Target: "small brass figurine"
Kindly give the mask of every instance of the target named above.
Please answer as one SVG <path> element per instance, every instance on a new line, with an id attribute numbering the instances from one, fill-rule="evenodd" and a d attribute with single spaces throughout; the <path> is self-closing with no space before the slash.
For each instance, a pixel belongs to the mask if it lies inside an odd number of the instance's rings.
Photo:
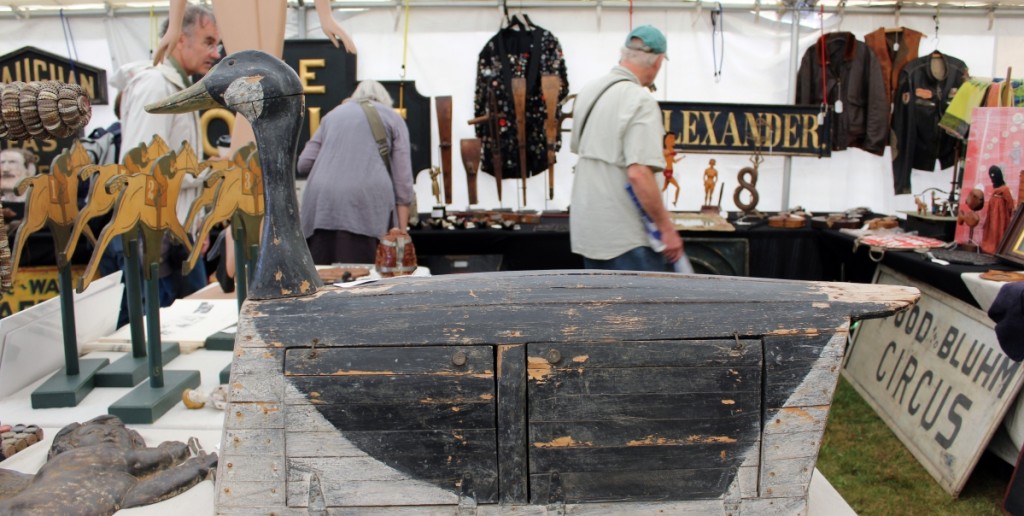
<path id="1" fill-rule="evenodd" d="M 661 192 L 666 192 L 670 184 L 675 187 L 675 193 L 673 203 L 673 207 L 677 204 L 681 189 L 677 181 L 674 177 L 674 163 L 682 160 L 685 156 L 680 155 L 675 151 L 676 137 L 675 132 L 667 132 L 664 137 L 664 143 L 663 154 L 665 158 L 666 164 L 663 171 L 665 181 Z"/>
<path id="2" fill-rule="evenodd" d="M 703 178 L 705 194 L 704 201 L 704 206 L 712 206 L 713 196 L 716 184 L 717 184 L 718 173 L 715 167 L 716 163 L 716 159 L 711 159 L 709 162 L 709 166 L 704 172 Z"/>

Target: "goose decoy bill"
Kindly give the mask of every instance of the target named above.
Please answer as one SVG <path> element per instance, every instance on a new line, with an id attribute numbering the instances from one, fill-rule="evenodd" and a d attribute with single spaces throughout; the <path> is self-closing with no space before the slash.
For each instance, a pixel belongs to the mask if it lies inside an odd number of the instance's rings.
<path id="1" fill-rule="evenodd" d="M 303 296 L 315 293 L 322 285 L 299 225 L 298 204 L 295 192 L 295 161 L 304 108 L 304 97 L 301 83 L 296 73 L 284 61 L 260 51 L 246 50 L 229 55 L 209 71 L 205 77 L 188 88 L 162 101 L 146 106 L 148 112 L 156 114 L 181 113 L 216 107 L 224 107 L 245 116 L 253 128 L 263 171 L 265 198 L 265 221 L 263 226 L 259 256 L 248 294 L 249 299 L 270 299 Z"/>

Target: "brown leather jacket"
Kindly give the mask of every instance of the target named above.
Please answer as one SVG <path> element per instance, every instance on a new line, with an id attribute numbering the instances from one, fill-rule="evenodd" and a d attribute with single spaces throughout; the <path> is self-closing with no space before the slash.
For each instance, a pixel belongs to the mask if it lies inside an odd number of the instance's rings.
<path id="1" fill-rule="evenodd" d="M 923 34 L 911 29 L 902 27 L 898 30 L 880 28 L 864 36 L 865 43 L 879 60 L 888 101 L 892 103 L 894 94 L 897 87 L 899 74 L 906 64 L 918 57 L 919 45 Z"/>
<path id="2" fill-rule="evenodd" d="M 826 62 L 824 69 L 826 102 L 830 110 L 831 138 L 832 150 L 844 150 L 849 147 L 857 147 L 877 155 L 882 155 L 888 139 L 889 127 L 889 107 L 880 66 L 876 57 L 864 43 L 857 40 L 850 32 L 838 32 L 825 35 L 824 40 Z M 821 63 L 821 38 L 805 52 L 798 72 L 796 103 L 800 105 L 818 105 L 822 103 L 823 73 Z M 841 101 L 842 113 L 836 108 L 836 100 Z"/>

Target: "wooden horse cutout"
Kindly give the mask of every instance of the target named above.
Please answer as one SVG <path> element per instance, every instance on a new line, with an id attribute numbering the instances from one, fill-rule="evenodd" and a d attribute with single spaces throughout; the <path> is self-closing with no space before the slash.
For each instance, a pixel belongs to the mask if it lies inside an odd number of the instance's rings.
<path id="1" fill-rule="evenodd" d="M 259 226 L 253 222 L 263 215 L 262 174 L 254 142 L 236 151 L 231 161 L 219 161 L 228 165 L 216 165 L 204 181 L 204 190 L 191 206 L 186 224 L 187 227 L 203 207 L 211 206 L 209 213 L 205 217 L 197 234 L 197 241 L 205 239 L 216 224 L 233 219 L 237 211 L 243 213 L 252 218 L 240 217 L 246 231 L 246 250 L 250 243 L 258 243 L 259 235 Z M 187 274 L 194 268 L 199 258 L 199 247 L 193 249 L 187 262 L 182 265 L 183 273 Z"/>
<path id="2" fill-rule="evenodd" d="M 117 196 L 111 220 L 104 228 L 97 239 L 96 248 L 76 289 L 81 293 L 87 287 L 98 266 L 103 253 L 113 237 L 124 234 L 140 226 L 153 232 L 169 230 L 173 236 L 191 251 L 192 246 L 187 234 L 177 217 L 176 202 L 185 174 L 198 176 L 198 164 L 194 152 L 188 143 L 184 142 L 179 152 L 170 151 L 147 166 L 144 173 L 116 176 L 107 181 L 104 187 L 109 194 Z M 159 262 L 159 250 L 148 244 L 144 250 L 144 262 L 151 263 L 155 254 Z M 148 276 L 148 268 L 144 268 L 144 273 Z"/>
<path id="3" fill-rule="evenodd" d="M 22 251 L 29 235 L 41 229 L 44 225 L 48 226 L 55 243 L 55 249 L 65 249 L 73 224 L 78 213 L 77 196 L 79 183 L 77 171 L 92 162 L 89 155 L 83 146 L 76 140 L 70 149 L 65 149 L 55 160 L 49 172 L 22 179 L 16 187 L 16 194 L 21 195 L 28 191 L 25 211 L 26 215 L 17 235 L 13 263 L 12 282 L 16 276 Z M 89 229 L 85 228 L 84 233 L 95 243 L 95 237 Z"/>
<path id="4" fill-rule="evenodd" d="M 64 251 L 58 255 L 58 263 L 64 266 L 75 252 L 79 238 L 84 229 L 89 229 L 88 222 L 109 212 L 113 208 L 117 195 L 107 191 L 105 185 L 116 176 L 142 172 L 146 165 L 171 151 L 161 137 L 155 135 L 149 145 L 142 143 L 125 154 L 125 164 L 87 165 L 79 170 L 79 179 L 83 182 L 91 180 L 87 203 L 76 216 L 70 239 Z"/>

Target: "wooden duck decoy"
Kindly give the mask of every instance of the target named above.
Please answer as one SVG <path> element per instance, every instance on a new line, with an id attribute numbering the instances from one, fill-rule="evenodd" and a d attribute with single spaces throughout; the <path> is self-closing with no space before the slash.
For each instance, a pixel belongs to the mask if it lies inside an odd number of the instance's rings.
<path id="1" fill-rule="evenodd" d="M 345 289 L 329 286 L 316 291 L 316 274 L 299 231 L 293 184 L 296 137 L 302 114 L 301 88 L 293 70 L 269 55 L 250 51 L 229 55 L 193 88 L 150 109 L 162 112 L 206 107 L 215 102 L 246 114 L 254 125 L 264 174 L 267 218 L 254 284 L 260 286 L 260 296 L 246 302 L 240 314 L 217 480 L 218 513 L 362 511 L 496 514 L 520 505 L 527 513 L 805 513 L 808 490 L 852 320 L 885 316 L 911 307 L 920 293 L 908 287 L 648 273 L 577 271 L 509 272 L 392 279 Z"/>
<path id="2" fill-rule="evenodd" d="M 266 217 L 261 238 L 263 244 L 248 293 L 250 299 L 269 299 L 310 295 L 322 286 L 300 228 L 294 182 L 297 145 L 304 106 L 302 86 L 296 73 L 282 61 L 261 51 L 249 50 L 232 54 L 221 61 L 201 81 L 161 102 L 146 107 L 151 113 L 173 113 L 193 111 L 205 107 L 225 107 L 243 115 L 252 125 L 258 145 L 259 162 L 263 172 Z"/>

